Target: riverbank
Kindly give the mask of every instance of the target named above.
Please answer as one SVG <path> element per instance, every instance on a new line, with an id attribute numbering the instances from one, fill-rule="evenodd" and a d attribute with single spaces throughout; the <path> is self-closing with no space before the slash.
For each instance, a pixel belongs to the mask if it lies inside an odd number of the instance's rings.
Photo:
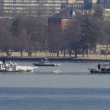
<path id="1" fill-rule="evenodd" d="M 17 61 L 38 61 L 46 57 L 50 58 L 49 59 L 49 61 L 110 61 L 110 55 L 89 55 L 89 56 L 88 58 L 86 54 L 84 57 L 80 54 L 79 53 L 77 58 L 76 59 L 73 53 L 71 56 L 70 58 L 68 54 L 66 54 L 65 58 L 64 55 L 60 53 L 58 58 L 56 54 L 54 54 L 52 55 L 48 53 L 41 52 L 37 52 L 35 57 L 35 53 L 33 53 L 31 57 L 30 56 L 29 58 L 27 53 L 23 53 L 23 57 L 22 58 L 19 52 L 13 52 L 11 56 L 9 57 L 7 57 L 6 53 L 0 53 L 0 60 L 2 60 L 4 56 L 5 57 L 7 61 L 8 60 L 14 61 L 12 60 Z"/>

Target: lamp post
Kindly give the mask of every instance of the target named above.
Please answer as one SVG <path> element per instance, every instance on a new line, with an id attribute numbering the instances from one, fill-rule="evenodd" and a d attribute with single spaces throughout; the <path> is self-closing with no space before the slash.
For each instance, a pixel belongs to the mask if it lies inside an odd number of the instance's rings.
<path id="1" fill-rule="evenodd" d="M 89 57 L 89 45 L 88 43 L 87 52 L 87 57 Z"/>
<path id="2" fill-rule="evenodd" d="M 46 58 L 47 56 L 47 38 L 46 40 Z"/>

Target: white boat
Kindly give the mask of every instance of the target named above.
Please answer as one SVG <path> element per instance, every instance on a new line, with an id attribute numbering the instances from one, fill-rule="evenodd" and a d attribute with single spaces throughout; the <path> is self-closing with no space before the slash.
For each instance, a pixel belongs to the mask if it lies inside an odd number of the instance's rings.
<path id="1" fill-rule="evenodd" d="M 24 66 L 19 66 L 15 63 L 12 63 L 10 60 L 9 63 L 4 62 L 6 61 L 1 62 L 0 60 L 0 72 L 33 72 L 34 67 L 35 68 L 39 68 L 38 67 Z"/>

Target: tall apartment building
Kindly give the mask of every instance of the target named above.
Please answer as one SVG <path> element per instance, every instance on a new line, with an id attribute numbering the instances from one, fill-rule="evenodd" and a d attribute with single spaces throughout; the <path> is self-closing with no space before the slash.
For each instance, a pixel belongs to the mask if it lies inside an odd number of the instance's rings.
<path id="1" fill-rule="evenodd" d="M 0 0 L 0 9 L 1 9 L 3 4 L 3 0 Z"/>
<path id="2" fill-rule="evenodd" d="M 35 8 L 38 6 L 42 5 L 43 6 L 44 6 L 50 15 L 57 13 L 59 13 L 61 9 L 61 3 L 66 3 L 70 2 L 73 3 L 71 2 L 75 0 L 0 0 L 0 8 L 3 9 L 3 13 L 9 14 L 14 13 L 29 13 L 30 9 Z M 35 10 L 32 12 L 35 13 Z"/>
<path id="3" fill-rule="evenodd" d="M 61 9 L 69 8 L 73 8 L 73 10 L 88 10 L 97 6 L 99 6 L 105 8 L 110 8 L 110 0 L 77 0 L 73 3 L 62 3 L 61 5 Z"/>
<path id="4" fill-rule="evenodd" d="M 103 8 L 104 10 L 104 19 L 109 20 L 110 20 L 110 0 L 77 0 L 73 3 L 62 3 L 61 5 L 61 9 L 64 9 L 69 8 L 73 10 L 73 15 L 75 15 L 74 11 L 75 13 L 75 10 L 80 11 L 87 11 L 91 9 L 94 9 L 98 6 Z"/>

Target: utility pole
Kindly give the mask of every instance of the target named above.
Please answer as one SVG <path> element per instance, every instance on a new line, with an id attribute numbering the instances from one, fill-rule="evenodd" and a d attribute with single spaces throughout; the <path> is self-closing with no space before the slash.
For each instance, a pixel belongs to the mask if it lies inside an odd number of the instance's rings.
<path id="1" fill-rule="evenodd" d="M 46 58 L 47 56 L 47 38 L 46 40 Z"/>
<path id="2" fill-rule="evenodd" d="M 88 58 L 89 56 L 89 45 L 88 43 L 87 55 Z"/>

